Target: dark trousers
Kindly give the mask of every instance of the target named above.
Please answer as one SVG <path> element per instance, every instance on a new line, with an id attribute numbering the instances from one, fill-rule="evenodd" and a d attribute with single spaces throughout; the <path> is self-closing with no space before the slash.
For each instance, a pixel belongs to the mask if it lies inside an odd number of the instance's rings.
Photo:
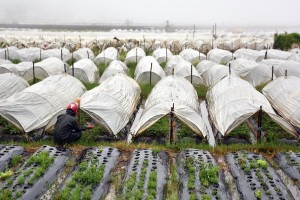
<path id="1" fill-rule="evenodd" d="M 81 138 L 82 132 L 74 132 L 70 134 L 69 135 L 66 139 L 62 139 L 57 137 L 54 137 L 54 140 L 55 144 L 60 145 L 69 144 L 73 143 L 77 141 Z"/>

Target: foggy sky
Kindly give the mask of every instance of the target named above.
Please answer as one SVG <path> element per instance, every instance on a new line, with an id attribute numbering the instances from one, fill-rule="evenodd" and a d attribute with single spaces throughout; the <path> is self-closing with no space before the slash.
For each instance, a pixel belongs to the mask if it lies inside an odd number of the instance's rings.
<path id="1" fill-rule="evenodd" d="M 0 23 L 7 22 L 24 23 L 125 23 L 125 21 L 134 23 L 159 24 L 165 24 L 166 20 L 169 20 L 171 24 L 190 24 L 209 25 L 215 23 L 227 26 L 234 25 L 249 26 L 247 25 L 260 26 L 300 26 L 300 0 L 147 0 L 72 0 L 0 0 Z"/>

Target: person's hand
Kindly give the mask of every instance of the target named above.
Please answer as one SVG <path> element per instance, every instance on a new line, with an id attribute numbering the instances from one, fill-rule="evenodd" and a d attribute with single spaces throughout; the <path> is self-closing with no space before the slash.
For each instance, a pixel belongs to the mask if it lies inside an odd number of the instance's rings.
<path id="1" fill-rule="evenodd" d="M 87 123 L 86 125 L 86 129 L 93 129 L 94 127 L 94 125 L 92 124 Z"/>

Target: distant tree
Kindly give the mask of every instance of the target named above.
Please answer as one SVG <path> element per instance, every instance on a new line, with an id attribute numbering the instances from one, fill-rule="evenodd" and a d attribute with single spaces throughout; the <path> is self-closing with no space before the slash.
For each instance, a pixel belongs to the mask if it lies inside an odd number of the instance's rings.
<path id="1" fill-rule="evenodd" d="M 298 33 L 291 33 L 289 34 L 287 32 L 280 34 L 276 33 L 274 36 L 274 44 L 273 48 L 278 49 L 284 50 L 288 50 L 292 48 L 293 44 L 297 44 L 300 45 L 300 34 Z"/>

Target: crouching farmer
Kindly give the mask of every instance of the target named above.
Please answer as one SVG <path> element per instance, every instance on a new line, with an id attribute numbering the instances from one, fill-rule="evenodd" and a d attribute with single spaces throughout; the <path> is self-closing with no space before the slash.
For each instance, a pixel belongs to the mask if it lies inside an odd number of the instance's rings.
<path id="1" fill-rule="evenodd" d="M 73 102 L 67 106 L 66 113 L 58 116 L 57 121 L 54 128 L 54 140 L 55 144 L 60 145 L 70 144 L 75 142 L 79 140 L 80 139 L 82 135 L 82 131 L 93 128 L 93 126 L 91 125 L 80 127 L 76 119 L 76 113 L 77 115 L 79 109 L 77 104 Z"/>

